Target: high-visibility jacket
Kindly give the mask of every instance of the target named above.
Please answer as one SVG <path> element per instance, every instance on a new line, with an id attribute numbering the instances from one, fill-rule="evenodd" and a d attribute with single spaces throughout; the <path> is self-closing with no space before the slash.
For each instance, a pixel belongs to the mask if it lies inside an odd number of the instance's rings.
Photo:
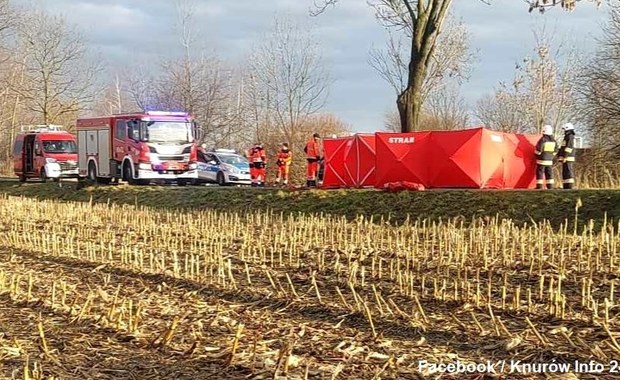
<path id="1" fill-rule="evenodd" d="M 290 165 L 292 161 L 292 153 L 290 150 L 286 149 L 282 149 L 278 152 L 277 159 L 277 165 L 279 166 Z"/>
<path id="2" fill-rule="evenodd" d="M 251 165 L 256 168 L 263 168 L 266 163 L 266 157 L 265 150 L 262 148 L 255 148 L 257 147 L 250 149 L 248 156 Z"/>
<path id="3" fill-rule="evenodd" d="M 546 166 L 552 166 L 554 157 L 558 151 L 557 144 L 555 140 L 552 136 L 548 135 L 544 135 L 538 142 L 535 147 L 536 161 L 537 165 Z"/>
<path id="4" fill-rule="evenodd" d="M 307 143 L 304 149 L 305 154 L 306 152 L 306 157 L 309 159 L 318 159 L 320 156 L 320 147 L 318 143 L 313 139 L 315 138 L 311 138 Z"/>
<path id="5" fill-rule="evenodd" d="M 564 157 L 566 162 L 575 162 L 575 151 L 574 138 L 575 134 L 572 130 L 570 131 L 566 131 L 557 157 Z"/>

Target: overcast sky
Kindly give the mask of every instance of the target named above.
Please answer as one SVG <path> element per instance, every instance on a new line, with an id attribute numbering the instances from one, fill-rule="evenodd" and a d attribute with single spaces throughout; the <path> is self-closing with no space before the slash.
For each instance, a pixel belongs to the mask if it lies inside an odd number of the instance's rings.
<path id="1" fill-rule="evenodd" d="M 528 13 L 524 0 L 494 0 L 491 7 L 478 0 L 454 0 L 452 14 L 463 19 L 472 35 L 472 48 L 479 53 L 470 80 L 463 85 L 462 93 L 471 110 L 482 96 L 492 93 L 500 80 L 509 81 L 514 75 L 515 63 L 531 53 L 534 40 L 532 30 L 544 26 L 557 33 L 557 41 L 564 40 L 582 50 L 592 49 L 592 36 L 599 36 L 602 23 L 606 20 L 607 12 L 584 0 L 572 14 L 558 8 L 541 15 L 536 12 Z M 391 87 L 381 79 L 367 61 L 370 48 L 383 46 L 386 39 L 385 31 L 374 18 L 372 9 L 366 5 L 366 0 L 340 0 L 339 5 L 319 17 L 310 19 L 324 48 L 323 55 L 330 66 L 334 82 L 331 88 L 326 111 L 334 113 L 358 131 L 374 131 L 382 128 L 385 111 L 395 104 L 395 94 Z M 176 16 L 173 0 L 10 0 L 14 3 L 41 6 L 54 13 L 62 14 L 85 34 L 91 47 L 108 61 L 111 69 L 125 67 L 136 62 L 156 61 L 159 57 L 178 53 L 178 39 L 174 31 Z M 314 0 L 195 0 L 197 26 L 203 43 L 231 62 L 245 57 L 251 47 L 270 27 L 275 15 L 289 14 L 303 20 L 308 18 L 308 10 Z"/>

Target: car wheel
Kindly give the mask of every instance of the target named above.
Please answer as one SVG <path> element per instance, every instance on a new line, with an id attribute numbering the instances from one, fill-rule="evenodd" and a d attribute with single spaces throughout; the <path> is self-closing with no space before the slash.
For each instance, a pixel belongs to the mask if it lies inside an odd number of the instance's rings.
<path id="1" fill-rule="evenodd" d="M 46 168 L 42 167 L 40 173 L 40 177 L 41 181 L 45 183 L 47 180 L 46 171 L 45 173 L 45 169 Z"/>
<path id="2" fill-rule="evenodd" d="M 225 178 L 224 174 L 222 172 L 218 172 L 217 177 L 217 181 L 218 185 L 223 186 L 225 186 L 226 185 Z"/>
<path id="3" fill-rule="evenodd" d="M 188 182 L 185 180 L 178 180 L 177 183 L 178 186 L 187 186 Z"/>

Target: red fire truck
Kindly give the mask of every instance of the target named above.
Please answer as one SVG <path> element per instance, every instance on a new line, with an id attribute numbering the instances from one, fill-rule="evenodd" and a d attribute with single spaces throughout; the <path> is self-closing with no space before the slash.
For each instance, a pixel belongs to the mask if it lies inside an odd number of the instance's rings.
<path id="1" fill-rule="evenodd" d="M 66 131 L 60 125 L 34 125 L 30 126 L 22 126 L 21 131 L 16 137 L 13 148 L 14 172 L 22 182 L 29 178 L 39 178 L 44 181 L 50 178 L 57 179 L 61 177 L 65 178 L 78 176 L 77 157 L 77 146 L 74 135 Z"/>
<path id="2" fill-rule="evenodd" d="M 179 112 L 146 111 L 138 113 L 118 114 L 110 116 L 78 119 L 76 126 L 78 137 L 78 163 L 80 177 L 86 177 L 95 182 L 107 184 L 113 181 L 123 180 L 133 184 L 147 184 L 153 180 L 174 181 L 181 185 L 185 185 L 197 179 L 197 142 L 201 131 L 190 114 Z"/>

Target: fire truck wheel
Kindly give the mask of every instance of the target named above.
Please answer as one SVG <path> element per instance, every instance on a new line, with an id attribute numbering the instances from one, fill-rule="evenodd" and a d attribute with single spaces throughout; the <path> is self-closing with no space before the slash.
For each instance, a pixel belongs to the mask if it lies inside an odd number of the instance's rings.
<path id="1" fill-rule="evenodd" d="M 92 161 L 89 163 L 88 170 L 88 179 L 93 183 L 97 181 L 96 169 L 95 165 Z"/>
<path id="2" fill-rule="evenodd" d="M 124 180 L 130 184 L 134 184 L 135 182 L 135 180 L 133 178 L 133 173 L 132 173 L 130 165 L 126 162 L 125 163 L 123 166 L 123 180 Z"/>
<path id="3" fill-rule="evenodd" d="M 46 182 L 47 180 L 46 171 L 45 173 L 45 169 L 43 166 L 40 171 L 40 178 L 42 182 Z"/>

